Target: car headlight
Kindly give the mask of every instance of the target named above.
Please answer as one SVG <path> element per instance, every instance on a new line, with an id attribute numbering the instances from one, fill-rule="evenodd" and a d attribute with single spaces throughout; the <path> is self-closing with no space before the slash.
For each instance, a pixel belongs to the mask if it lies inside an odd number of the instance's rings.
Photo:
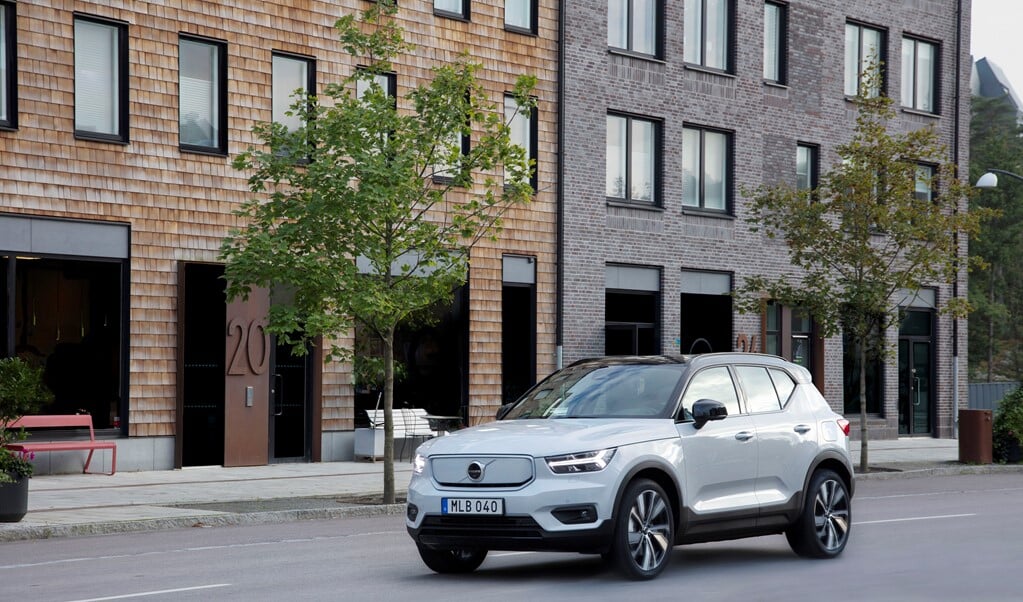
<path id="1" fill-rule="evenodd" d="M 412 463 L 412 469 L 414 474 L 420 475 L 424 472 L 426 465 L 426 457 L 422 455 L 417 453 L 414 457 Z"/>
<path id="2" fill-rule="evenodd" d="M 616 452 L 616 447 L 602 450 L 548 457 L 544 458 L 550 470 L 556 474 L 566 474 L 588 472 L 597 472 L 603 470 L 610 462 Z"/>

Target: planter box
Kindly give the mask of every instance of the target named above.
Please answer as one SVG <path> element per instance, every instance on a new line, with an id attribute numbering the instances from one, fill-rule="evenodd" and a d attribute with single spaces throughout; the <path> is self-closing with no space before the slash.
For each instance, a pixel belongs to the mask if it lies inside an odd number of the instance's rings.
<path id="1" fill-rule="evenodd" d="M 384 430 L 371 428 L 357 428 L 355 431 L 355 437 L 354 454 L 356 458 L 365 457 L 372 459 L 382 458 L 384 453 Z"/>

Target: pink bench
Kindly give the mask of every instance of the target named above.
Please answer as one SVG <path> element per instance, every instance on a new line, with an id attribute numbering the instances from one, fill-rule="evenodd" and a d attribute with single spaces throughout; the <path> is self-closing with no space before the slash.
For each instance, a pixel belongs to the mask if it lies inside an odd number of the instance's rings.
<path id="1" fill-rule="evenodd" d="M 115 441 L 96 440 L 91 415 L 82 415 L 47 415 L 25 416 L 8 425 L 8 428 L 21 428 L 32 429 L 37 428 L 82 427 L 89 427 L 89 439 L 57 441 L 37 441 L 31 436 L 25 441 L 6 444 L 7 448 L 13 451 L 31 452 L 89 450 L 82 473 L 87 473 L 94 451 L 98 449 L 111 449 L 111 470 L 109 474 L 113 475 L 116 470 L 116 445 Z"/>

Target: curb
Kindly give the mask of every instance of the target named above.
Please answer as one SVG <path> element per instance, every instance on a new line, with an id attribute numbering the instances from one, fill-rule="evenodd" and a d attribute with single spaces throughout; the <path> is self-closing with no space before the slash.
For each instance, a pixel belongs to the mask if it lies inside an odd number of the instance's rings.
<path id="1" fill-rule="evenodd" d="M 402 515 L 405 510 L 405 503 L 385 505 L 363 505 L 340 508 L 322 508 L 240 513 L 207 514 L 191 516 L 57 525 L 26 525 L 0 529 L 0 542 L 5 542 L 96 535 L 143 532 L 189 528 L 206 528 L 243 525 L 280 524 L 302 520 L 317 520 L 355 518 L 394 515 Z"/>
<path id="2" fill-rule="evenodd" d="M 872 468 L 881 470 L 880 472 L 856 473 L 855 477 L 857 481 L 866 480 L 887 480 L 903 478 L 915 478 L 937 476 L 975 475 L 1012 473 L 1023 472 L 1023 465 L 985 464 L 955 464 L 947 466 L 932 466 L 907 464 L 900 468 L 898 464 L 894 464 L 887 466 L 878 466 Z"/>

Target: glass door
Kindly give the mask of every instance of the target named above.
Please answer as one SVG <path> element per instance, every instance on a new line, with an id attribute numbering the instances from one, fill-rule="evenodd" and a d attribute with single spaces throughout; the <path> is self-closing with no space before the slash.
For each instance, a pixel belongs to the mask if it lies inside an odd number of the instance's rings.
<path id="1" fill-rule="evenodd" d="M 301 356 L 294 354 L 289 345 L 275 344 L 271 371 L 270 430 L 270 438 L 271 462 L 306 461 L 310 458 L 310 423 L 309 390 L 312 353 Z"/>
<path id="2" fill-rule="evenodd" d="M 932 312 L 909 311 L 900 333 L 898 362 L 899 372 L 899 433 L 907 435 L 933 435 L 933 393 L 934 389 L 933 344 L 930 336 Z"/>

